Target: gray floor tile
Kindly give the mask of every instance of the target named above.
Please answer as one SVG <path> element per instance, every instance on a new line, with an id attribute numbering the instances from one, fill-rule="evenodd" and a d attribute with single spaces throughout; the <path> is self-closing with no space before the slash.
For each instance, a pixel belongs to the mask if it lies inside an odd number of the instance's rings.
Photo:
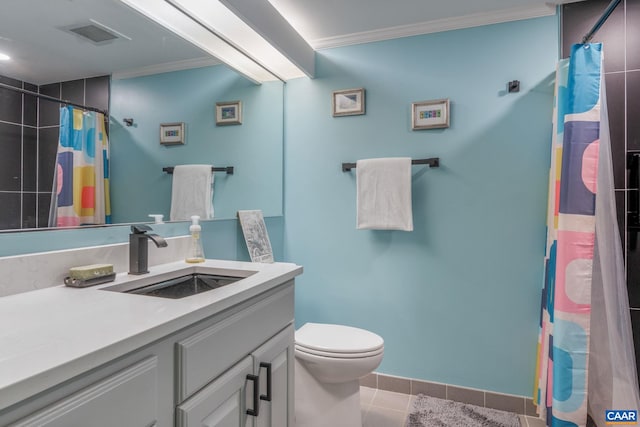
<path id="1" fill-rule="evenodd" d="M 363 423 L 363 427 L 403 427 L 405 423 L 406 412 L 402 411 L 398 411 L 391 409 L 371 406 L 367 413 Z"/>
<path id="2" fill-rule="evenodd" d="M 406 412 L 409 404 L 410 395 L 382 390 L 378 390 L 375 394 L 371 406 L 379 407 L 393 410 Z"/>
<path id="3" fill-rule="evenodd" d="M 361 406 L 366 406 L 370 405 L 373 400 L 377 390 L 374 388 L 364 387 L 360 387 L 360 396 Z"/>
<path id="4" fill-rule="evenodd" d="M 410 411 L 413 407 L 413 405 L 416 399 L 416 397 L 415 395 L 411 395 L 410 398 L 409 403 L 407 407 L 407 411 Z"/>
<path id="5" fill-rule="evenodd" d="M 544 427 L 546 426 L 543 420 L 539 418 L 535 417 L 527 416 L 526 418 L 528 423 L 528 427 Z"/>

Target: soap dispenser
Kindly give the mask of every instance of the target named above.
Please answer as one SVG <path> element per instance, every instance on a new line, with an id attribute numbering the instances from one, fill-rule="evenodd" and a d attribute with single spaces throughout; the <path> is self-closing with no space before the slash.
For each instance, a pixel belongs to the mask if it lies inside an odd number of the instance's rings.
<path id="1" fill-rule="evenodd" d="M 195 215 L 191 217 L 192 223 L 189 229 L 191 236 L 187 255 L 185 261 L 189 263 L 195 263 L 204 262 L 205 258 L 201 239 L 200 235 L 201 227 L 199 223 L 200 216 Z"/>

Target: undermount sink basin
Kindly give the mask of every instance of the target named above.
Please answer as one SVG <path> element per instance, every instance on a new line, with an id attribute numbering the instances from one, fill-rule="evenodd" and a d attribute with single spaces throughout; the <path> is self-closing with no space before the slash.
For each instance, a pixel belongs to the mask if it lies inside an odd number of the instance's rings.
<path id="1" fill-rule="evenodd" d="M 247 275 L 231 275 L 200 273 L 191 273 L 159 282 L 136 287 L 132 288 L 128 287 L 124 288 L 120 285 L 107 288 L 103 288 L 103 290 L 125 293 L 174 299 L 178 299 L 213 290 L 234 283 L 247 277 Z"/>
<path id="2" fill-rule="evenodd" d="M 244 277 L 236 277 L 206 274 L 195 273 L 188 275 L 179 277 L 143 287 L 130 290 L 125 293 L 128 293 L 153 296 L 176 299 L 182 298 L 222 287 L 242 279 Z"/>

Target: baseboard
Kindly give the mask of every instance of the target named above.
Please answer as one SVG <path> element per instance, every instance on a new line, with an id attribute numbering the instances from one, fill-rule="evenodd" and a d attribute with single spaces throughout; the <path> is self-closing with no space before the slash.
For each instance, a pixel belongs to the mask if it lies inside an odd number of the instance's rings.
<path id="1" fill-rule="evenodd" d="M 491 408 L 529 416 L 537 416 L 535 406 L 532 399 L 522 396 L 498 393 L 486 390 L 469 388 L 446 384 L 376 373 L 374 372 L 360 379 L 360 386 L 413 395 L 422 394 L 438 398 L 451 400 L 483 407 Z"/>

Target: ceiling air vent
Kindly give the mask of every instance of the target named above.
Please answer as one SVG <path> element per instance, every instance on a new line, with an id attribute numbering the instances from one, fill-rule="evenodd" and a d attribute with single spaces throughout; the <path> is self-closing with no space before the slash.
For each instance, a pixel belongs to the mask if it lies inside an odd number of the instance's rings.
<path id="1" fill-rule="evenodd" d="M 75 34 L 96 44 L 104 44 L 120 38 L 131 40 L 130 38 L 92 19 L 91 19 L 89 23 L 66 27 L 65 30 Z"/>

